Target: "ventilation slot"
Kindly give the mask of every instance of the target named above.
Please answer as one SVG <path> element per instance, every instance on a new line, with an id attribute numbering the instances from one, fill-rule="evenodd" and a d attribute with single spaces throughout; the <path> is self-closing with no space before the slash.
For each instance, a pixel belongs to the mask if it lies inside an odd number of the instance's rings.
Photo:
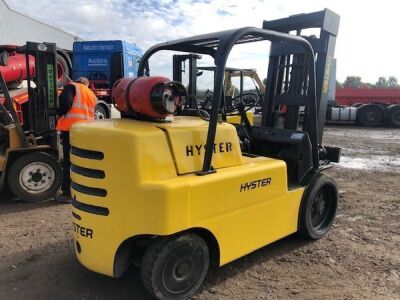
<path id="1" fill-rule="evenodd" d="M 109 211 L 107 208 L 93 205 L 86 204 L 81 202 L 77 201 L 75 197 L 72 200 L 72 206 L 77 209 L 85 212 L 98 215 L 107 216 L 109 215 Z"/>
<path id="2" fill-rule="evenodd" d="M 83 149 L 72 146 L 71 149 L 71 154 L 83 158 L 96 160 L 100 160 L 104 159 L 104 155 L 102 152 L 90 150 Z"/>
<path id="3" fill-rule="evenodd" d="M 107 191 L 105 189 L 88 187 L 74 182 L 71 182 L 71 187 L 75 190 L 81 193 L 91 195 L 93 196 L 104 197 L 107 195 Z"/>
<path id="4" fill-rule="evenodd" d="M 104 179 L 105 177 L 105 172 L 101 170 L 93 169 L 82 167 L 72 164 L 71 167 L 71 171 L 77 174 L 87 177 L 93 178 Z"/>
<path id="5" fill-rule="evenodd" d="M 79 220 L 81 220 L 81 216 L 73 212 L 72 213 L 73 217 Z"/>

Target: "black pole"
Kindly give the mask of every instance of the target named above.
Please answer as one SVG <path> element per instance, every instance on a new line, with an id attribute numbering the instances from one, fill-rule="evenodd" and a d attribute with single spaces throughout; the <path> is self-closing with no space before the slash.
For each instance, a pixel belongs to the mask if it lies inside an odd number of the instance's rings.
<path id="1" fill-rule="evenodd" d="M 222 85 L 220 85 L 220 89 L 214 90 L 214 96 L 210 114 L 209 129 L 208 127 L 207 140 L 205 146 L 205 153 L 202 170 L 203 171 L 195 173 L 198 175 L 205 175 L 210 173 L 214 173 L 216 172 L 211 165 L 214 145 L 216 133 L 216 128 L 217 126 L 222 92 Z M 224 74 L 224 66 L 217 69 L 215 79 L 215 83 L 223 82 Z M 218 85 L 214 84 L 214 87 Z"/>

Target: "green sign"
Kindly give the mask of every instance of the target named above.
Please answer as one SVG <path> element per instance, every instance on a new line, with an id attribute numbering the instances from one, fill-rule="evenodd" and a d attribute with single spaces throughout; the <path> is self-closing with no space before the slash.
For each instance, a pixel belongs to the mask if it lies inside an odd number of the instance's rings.
<path id="1" fill-rule="evenodd" d="M 47 64 L 47 75 L 48 93 L 48 107 L 51 108 L 55 108 L 55 92 L 54 79 L 55 81 L 54 66 L 51 64 Z"/>

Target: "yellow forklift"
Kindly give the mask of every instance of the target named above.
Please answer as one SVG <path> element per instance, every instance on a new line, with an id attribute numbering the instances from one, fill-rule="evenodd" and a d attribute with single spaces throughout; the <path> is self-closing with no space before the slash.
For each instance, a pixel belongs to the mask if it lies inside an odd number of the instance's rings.
<path id="1" fill-rule="evenodd" d="M 254 113 L 265 92 L 265 85 L 261 80 L 255 69 L 248 69 L 225 67 L 224 84 L 224 90 L 223 88 L 225 110 L 228 114 L 227 119 L 228 122 L 237 124 L 242 122 L 240 114 L 236 109 L 238 102 L 246 106 L 246 113 L 248 121 L 252 124 L 254 123 Z M 213 94 L 209 89 L 202 91 L 202 95 L 196 91 L 196 83 L 197 79 L 206 73 L 215 75 L 216 67 L 197 67 L 196 63 L 190 60 L 193 60 L 193 56 L 183 55 L 174 55 L 174 71 L 184 73 L 186 72 L 186 60 L 189 60 L 189 74 L 196 70 L 196 78 L 189 80 L 188 91 L 189 96 L 193 90 L 197 95 L 188 98 L 192 98 L 196 99 L 196 103 L 202 111 L 209 111 L 211 107 Z M 247 86 L 247 91 L 244 87 L 244 82 L 247 77 L 252 82 L 251 87 Z M 233 83 L 233 78 L 238 78 L 239 82 L 236 86 Z M 181 75 L 178 79 L 174 77 L 174 80 L 182 81 Z M 202 58 L 201 56 L 197 56 L 196 59 Z M 178 66 L 175 65 L 178 60 L 179 62 Z"/>
<path id="2" fill-rule="evenodd" d="M 338 201 L 338 190 L 334 180 L 321 172 L 339 161 L 340 149 L 321 145 L 326 106 L 327 94 L 324 84 L 329 81 L 329 60 L 333 59 L 334 46 L 340 17 L 329 10 L 263 23 L 263 28 L 248 27 L 201 35 L 158 44 L 150 48 L 144 55 L 139 65 L 138 78 L 124 78 L 115 83 L 112 92 L 113 101 L 121 112 L 122 118 L 76 124 L 71 131 L 71 177 L 74 236 L 77 259 L 89 270 L 113 277 L 120 277 L 132 262 L 140 267 L 143 284 L 152 296 L 159 299 L 187 299 L 197 291 L 204 279 L 211 264 L 221 266 L 286 236 L 299 232 L 304 236 L 316 240 L 326 235 L 334 222 Z M 264 96 L 261 126 L 252 125 L 247 121 L 242 124 L 231 124 L 225 121 L 229 115 L 223 93 L 224 76 L 227 59 L 232 48 L 238 44 L 265 41 L 271 41 L 269 56 L 268 89 Z M 149 60 L 152 55 L 165 50 L 184 52 L 191 56 L 210 55 L 216 66 L 211 109 L 203 113 L 196 103 L 195 91 L 191 85 L 186 90 L 180 81 L 158 76 L 150 76 Z M 308 28 L 320 28 L 320 37 L 302 36 L 301 31 Z M 239 101 L 234 109 L 245 121 L 247 104 Z M 304 106 L 304 117 L 300 123 L 299 108 Z M 196 77 L 197 70 L 192 67 L 192 80 Z M 294 30 L 297 35 L 287 34 Z"/>
<path id="3" fill-rule="evenodd" d="M 20 116 L 15 109 L 15 104 L 2 74 L 0 71 L 0 96 L 4 99 L 4 103 L 0 103 L 0 193 L 2 199 L 6 191 L 11 192 L 15 197 L 27 202 L 36 202 L 55 196 L 62 182 L 62 171 L 58 160 L 57 137 L 57 132 L 55 131 L 57 102 L 58 104 L 56 65 L 56 45 L 49 43 L 37 43 L 29 42 L 24 46 L 19 48 L 17 52 L 26 54 L 27 71 L 30 69 L 31 58 L 33 55 L 35 62 L 35 75 L 27 73 L 27 91 L 28 103 L 24 103 Z M 3 52 L 0 60 L 3 66 L 7 66 L 7 53 Z"/>

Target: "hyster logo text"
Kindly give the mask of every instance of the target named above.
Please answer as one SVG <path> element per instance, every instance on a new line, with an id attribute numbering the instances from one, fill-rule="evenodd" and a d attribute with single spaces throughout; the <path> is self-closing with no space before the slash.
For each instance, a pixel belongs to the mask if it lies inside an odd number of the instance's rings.
<path id="1" fill-rule="evenodd" d="M 79 235 L 83 237 L 89 238 L 92 239 L 93 237 L 93 231 L 92 229 L 83 227 L 75 223 L 73 223 L 74 231 Z"/>
<path id="2" fill-rule="evenodd" d="M 262 187 L 267 186 L 271 184 L 272 179 L 270 176 L 269 178 L 265 178 L 248 182 L 241 184 L 240 188 L 240 192 L 246 191 Z"/>
<path id="3" fill-rule="evenodd" d="M 205 145 L 201 144 L 196 144 L 198 145 L 192 145 L 186 146 L 186 156 L 190 156 L 201 155 L 203 151 L 204 153 L 205 151 Z M 213 152 L 216 153 L 232 152 L 232 143 L 230 142 L 220 142 L 222 143 L 218 143 L 214 144 L 213 148 Z"/>

